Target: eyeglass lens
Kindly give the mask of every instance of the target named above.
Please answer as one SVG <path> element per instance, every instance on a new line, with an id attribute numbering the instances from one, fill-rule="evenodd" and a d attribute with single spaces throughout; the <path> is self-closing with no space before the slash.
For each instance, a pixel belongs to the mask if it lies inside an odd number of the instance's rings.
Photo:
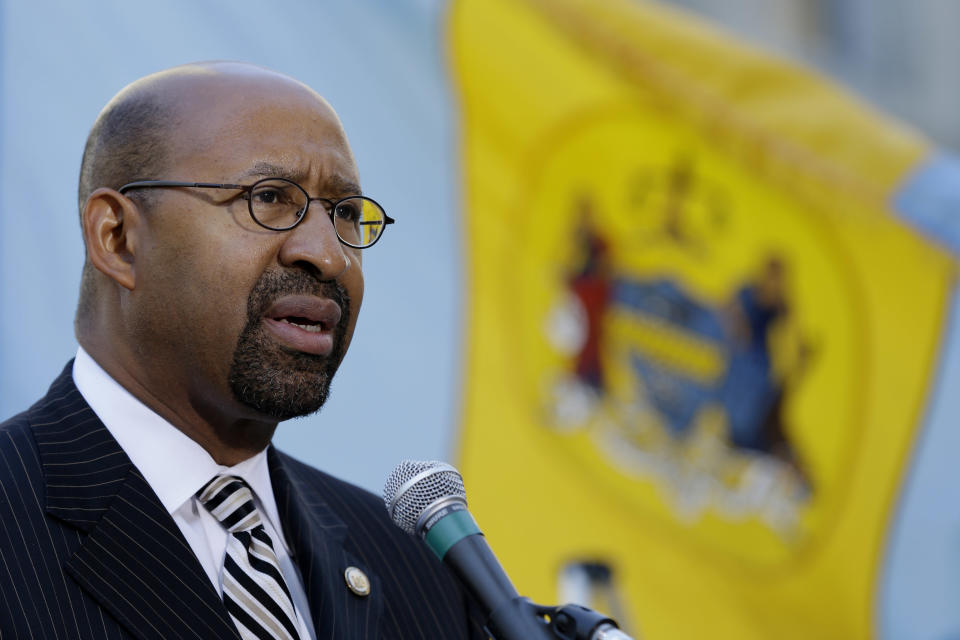
<path id="1" fill-rule="evenodd" d="M 251 213 L 260 225 L 279 230 L 288 229 L 296 225 L 303 216 L 309 198 L 306 192 L 295 183 L 282 179 L 267 179 L 255 183 L 251 189 L 249 199 Z M 374 201 L 360 196 L 353 196 L 337 202 L 332 218 L 338 235 L 343 242 L 356 247 L 366 247 L 376 242 L 385 227 L 385 213 Z"/>

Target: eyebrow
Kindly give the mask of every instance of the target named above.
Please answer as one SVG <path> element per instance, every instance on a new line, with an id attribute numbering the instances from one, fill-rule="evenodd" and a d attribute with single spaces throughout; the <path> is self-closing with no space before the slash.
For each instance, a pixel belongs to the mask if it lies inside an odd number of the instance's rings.
<path id="1" fill-rule="evenodd" d="M 267 162 L 261 161 L 255 163 L 251 169 L 243 173 L 239 178 L 282 178 L 300 184 L 308 177 L 301 170 L 294 170 Z M 324 180 L 324 190 L 328 193 L 339 196 L 350 195 L 362 195 L 362 190 L 359 184 L 340 175 L 331 175 Z"/>

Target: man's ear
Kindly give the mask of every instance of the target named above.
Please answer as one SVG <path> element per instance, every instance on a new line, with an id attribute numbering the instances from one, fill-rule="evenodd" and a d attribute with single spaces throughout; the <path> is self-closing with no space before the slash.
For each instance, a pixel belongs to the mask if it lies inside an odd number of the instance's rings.
<path id="1" fill-rule="evenodd" d="M 89 260 L 98 270 L 120 285 L 130 290 L 135 288 L 135 259 L 138 246 L 138 234 L 143 232 L 142 223 L 142 213 L 134 201 L 112 189 L 106 188 L 98 188 L 88 198 L 82 214 L 82 228 Z"/>

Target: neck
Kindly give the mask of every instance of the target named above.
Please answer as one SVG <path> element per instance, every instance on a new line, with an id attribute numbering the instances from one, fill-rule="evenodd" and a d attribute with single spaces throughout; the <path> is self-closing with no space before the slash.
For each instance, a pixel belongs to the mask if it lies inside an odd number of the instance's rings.
<path id="1" fill-rule="evenodd" d="M 160 370 L 144 362 L 144 358 L 123 358 L 116 348 L 116 342 L 105 344 L 88 336 L 77 336 L 82 347 L 108 375 L 151 410 L 203 447 L 219 465 L 231 466 L 250 458 L 266 448 L 271 441 L 277 425 L 277 420 L 259 414 L 241 405 L 231 397 L 220 403 L 210 400 L 218 394 L 200 392 L 191 393 L 182 380 L 156 380 L 147 373 L 152 370 Z"/>

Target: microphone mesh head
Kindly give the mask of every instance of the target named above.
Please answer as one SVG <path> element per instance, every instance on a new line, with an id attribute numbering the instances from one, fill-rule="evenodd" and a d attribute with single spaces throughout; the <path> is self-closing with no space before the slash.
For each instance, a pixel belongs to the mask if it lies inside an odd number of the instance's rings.
<path id="1" fill-rule="evenodd" d="M 415 534 L 417 523 L 422 513 L 435 502 L 444 498 L 455 497 L 466 500 L 465 491 L 462 478 L 457 470 L 449 464 L 439 461 L 411 461 L 407 460 L 397 465 L 387 480 L 384 490 L 384 501 L 389 514 L 397 526 L 411 534 Z"/>

